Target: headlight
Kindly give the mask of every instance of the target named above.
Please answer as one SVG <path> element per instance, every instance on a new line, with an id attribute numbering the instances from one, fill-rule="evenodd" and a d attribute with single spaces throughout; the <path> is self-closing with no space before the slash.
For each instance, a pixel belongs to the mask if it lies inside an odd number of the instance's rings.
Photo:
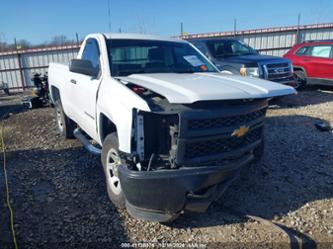
<path id="1" fill-rule="evenodd" d="M 259 77 L 259 68 L 257 67 L 251 67 L 245 68 L 247 67 L 242 67 L 240 70 L 240 74 L 243 76 L 248 76 Z"/>

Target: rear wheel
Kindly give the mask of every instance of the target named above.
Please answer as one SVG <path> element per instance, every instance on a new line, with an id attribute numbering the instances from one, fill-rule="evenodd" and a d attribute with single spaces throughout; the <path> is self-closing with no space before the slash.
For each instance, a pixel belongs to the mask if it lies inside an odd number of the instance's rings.
<path id="1" fill-rule="evenodd" d="M 303 71 L 299 70 L 297 70 L 296 72 L 295 70 L 295 75 L 296 79 L 295 80 L 295 89 L 299 89 L 297 90 L 303 89 L 305 88 L 307 83 L 306 79 L 306 75 Z"/>
<path id="2" fill-rule="evenodd" d="M 118 138 L 116 133 L 110 133 L 105 139 L 103 143 L 102 153 L 101 158 L 106 178 L 107 192 L 110 199 L 116 207 L 121 208 L 125 208 L 125 200 L 122 189 L 118 173 L 118 167 L 122 164 L 118 149 L 119 145 L 118 142 Z"/>
<path id="3" fill-rule="evenodd" d="M 63 137 L 67 139 L 71 138 L 75 138 L 74 137 L 73 133 L 76 125 L 74 121 L 67 117 L 63 110 L 60 100 L 57 100 L 55 103 L 55 110 L 57 125 L 58 131 Z"/>

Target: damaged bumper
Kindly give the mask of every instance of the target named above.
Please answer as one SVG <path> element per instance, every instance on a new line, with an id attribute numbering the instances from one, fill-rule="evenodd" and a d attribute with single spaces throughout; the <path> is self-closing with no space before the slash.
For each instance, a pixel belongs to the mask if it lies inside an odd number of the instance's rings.
<path id="1" fill-rule="evenodd" d="M 149 171 L 132 171 L 124 167 L 119 167 L 119 175 L 123 192 L 126 198 L 126 206 L 129 213 L 136 218 L 164 222 L 171 221 L 184 211 L 195 212 L 204 212 L 212 202 L 220 197 L 233 180 L 237 178 L 241 168 L 253 159 L 252 153 L 248 153 L 237 160 L 217 166 L 185 167 L 177 169 Z M 255 147 L 256 143 L 251 146 Z"/>

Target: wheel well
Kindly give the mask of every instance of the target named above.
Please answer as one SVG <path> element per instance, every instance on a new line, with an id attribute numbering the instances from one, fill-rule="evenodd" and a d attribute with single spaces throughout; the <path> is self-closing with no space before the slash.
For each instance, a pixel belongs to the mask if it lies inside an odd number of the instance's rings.
<path id="1" fill-rule="evenodd" d="M 115 124 L 108 118 L 103 114 L 101 114 L 100 117 L 100 134 L 101 142 L 103 142 L 106 136 L 111 133 L 113 132 L 117 132 L 117 129 Z"/>
<path id="2" fill-rule="evenodd" d="M 53 86 L 51 86 L 51 91 L 52 101 L 55 102 L 58 100 L 60 100 L 60 93 L 59 89 Z"/>
<path id="3" fill-rule="evenodd" d="M 300 67 L 294 67 L 294 71 L 302 71 L 307 78 L 307 74 L 304 68 Z"/>

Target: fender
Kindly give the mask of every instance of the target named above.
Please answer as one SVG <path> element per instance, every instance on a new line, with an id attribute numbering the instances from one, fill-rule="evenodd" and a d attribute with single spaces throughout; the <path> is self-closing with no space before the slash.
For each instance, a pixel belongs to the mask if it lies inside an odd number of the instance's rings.
<path id="1" fill-rule="evenodd" d="M 304 72 L 305 76 L 308 77 L 307 72 L 304 67 L 300 66 L 293 66 L 294 71 L 300 70 Z"/>
<path id="2" fill-rule="evenodd" d="M 100 87 L 97 102 L 97 111 L 98 117 L 97 121 L 98 131 L 98 137 L 94 139 L 102 146 L 101 129 L 99 122 L 99 118 L 102 113 L 111 121 L 114 123 L 117 129 L 119 142 L 119 150 L 127 153 L 131 153 L 132 124 L 133 122 L 133 110 L 138 109 L 144 111 L 151 111 L 148 105 L 144 100 L 129 89 L 124 85 L 117 80 L 110 77 L 106 77 L 103 81 Z"/>

